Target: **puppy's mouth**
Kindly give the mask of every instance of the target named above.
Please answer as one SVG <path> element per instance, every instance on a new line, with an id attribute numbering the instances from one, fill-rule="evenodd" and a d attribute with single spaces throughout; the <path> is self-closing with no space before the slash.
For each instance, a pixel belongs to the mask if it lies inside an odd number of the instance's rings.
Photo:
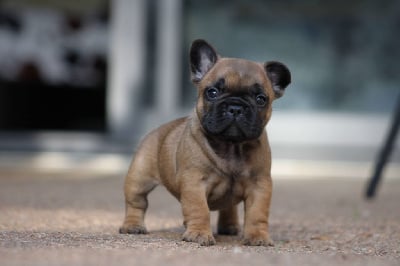
<path id="1" fill-rule="evenodd" d="M 243 141 L 247 139 L 246 133 L 242 128 L 240 124 L 234 119 L 231 123 L 227 125 L 225 129 L 220 134 L 222 138 L 227 140 L 229 141 L 238 142 Z"/>

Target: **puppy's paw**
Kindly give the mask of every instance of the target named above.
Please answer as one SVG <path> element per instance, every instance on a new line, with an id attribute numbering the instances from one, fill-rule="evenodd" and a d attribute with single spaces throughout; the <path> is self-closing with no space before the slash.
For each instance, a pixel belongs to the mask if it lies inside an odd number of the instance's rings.
<path id="1" fill-rule="evenodd" d="M 259 236 L 254 236 L 252 237 L 246 237 L 243 239 L 243 243 L 244 245 L 253 246 L 274 246 L 273 240 L 269 238 L 271 237 Z"/>
<path id="2" fill-rule="evenodd" d="M 124 234 L 147 234 L 147 231 L 145 227 L 140 225 L 125 225 L 125 224 L 119 229 L 119 233 Z"/>
<path id="3" fill-rule="evenodd" d="M 211 232 L 195 231 L 186 230 L 186 231 L 183 235 L 182 240 L 185 241 L 190 242 L 194 242 L 199 244 L 202 246 L 209 246 L 217 244 Z"/>
<path id="4" fill-rule="evenodd" d="M 238 235 L 239 231 L 239 226 L 235 225 L 229 225 L 227 226 L 218 226 L 218 231 L 217 231 L 219 235 Z"/>

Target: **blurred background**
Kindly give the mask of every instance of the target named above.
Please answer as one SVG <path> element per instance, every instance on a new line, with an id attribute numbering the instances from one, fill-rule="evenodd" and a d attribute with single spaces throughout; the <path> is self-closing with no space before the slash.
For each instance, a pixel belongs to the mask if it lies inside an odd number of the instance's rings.
<path id="1" fill-rule="evenodd" d="M 212 44 L 222 56 L 240 57 L 261 62 L 275 60 L 285 63 L 292 72 L 292 82 L 283 98 L 274 103 L 274 116 L 267 127 L 273 152 L 275 175 L 294 177 L 367 177 L 371 174 L 373 163 L 386 136 L 400 91 L 400 2 L 395 0 L 378 1 L 374 0 L 335 1 L 323 0 L 298 1 L 294 0 L 215 1 L 173 0 L 83 0 L 79 1 L 57 0 L 1 0 L 0 5 L 0 163 L 1 169 L 85 170 L 122 173 L 126 171 L 136 144 L 144 134 L 157 125 L 190 112 L 196 99 L 196 92 L 190 81 L 188 62 L 188 50 L 193 39 L 203 38 Z M 397 143 L 385 176 L 400 177 L 400 152 Z"/>

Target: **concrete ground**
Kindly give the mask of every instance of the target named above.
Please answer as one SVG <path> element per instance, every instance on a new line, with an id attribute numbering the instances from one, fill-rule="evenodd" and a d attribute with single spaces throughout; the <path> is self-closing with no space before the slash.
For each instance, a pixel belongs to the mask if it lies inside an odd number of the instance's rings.
<path id="1" fill-rule="evenodd" d="M 270 232 L 275 243 L 275 247 L 246 247 L 241 245 L 239 237 L 216 236 L 217 246 L 201 247 L 196 244 L 180 241 L 183 229 L 179 203 L 162 188 L 156 189 L 150 196 L 150 206 L 146 220 L 149 235 L 121 235 L 117 233 L 124 216 L 124 207 L 122 189 L 123 177 L 119 175 L 99 176 L 93 173 L 79 173 L 69 172 L 49 173 L 0 170 L 0 265 L 209 265 L 400 265 L 400 179 L 385 179 L 380 187 L 375 201 L 365 201 L 362 197 L 366 179 L 327 178 L 317 179 L 286 179 L 278 177 L 274 179 L 274 190 L 270 222 Z M 216 214 L 211 217 L 215 225 Z"/>

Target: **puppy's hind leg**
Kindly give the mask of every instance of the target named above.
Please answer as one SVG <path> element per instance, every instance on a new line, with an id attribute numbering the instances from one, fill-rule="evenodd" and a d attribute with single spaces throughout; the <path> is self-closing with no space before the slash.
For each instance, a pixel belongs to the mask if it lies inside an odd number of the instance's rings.
<path id="1" fill-rule="evenodd" d="M 120 227 L 119 232 L 123 234 L 146 234 L 147 232 L 144 222 L 145 213 L 147 209 L 148 205 L 147 195 L 157 186 L 158 182 L 153 178 L 146 175 L 141 175 L 140 171 L 129 171 L 125 181 L 125 188 L 124 186 L 125 198 L 126 210 L 125 219 L 122 226 Z"/>
<path id="2" fill-rule="evenodd" d="M 239 232 L 239 225 L 238 216 L 237 205 L 233 205 L 226 209 L 224 209 L 219 211 L 218 224 L 218 234 L 223 235 L 237 235 Z"/>

